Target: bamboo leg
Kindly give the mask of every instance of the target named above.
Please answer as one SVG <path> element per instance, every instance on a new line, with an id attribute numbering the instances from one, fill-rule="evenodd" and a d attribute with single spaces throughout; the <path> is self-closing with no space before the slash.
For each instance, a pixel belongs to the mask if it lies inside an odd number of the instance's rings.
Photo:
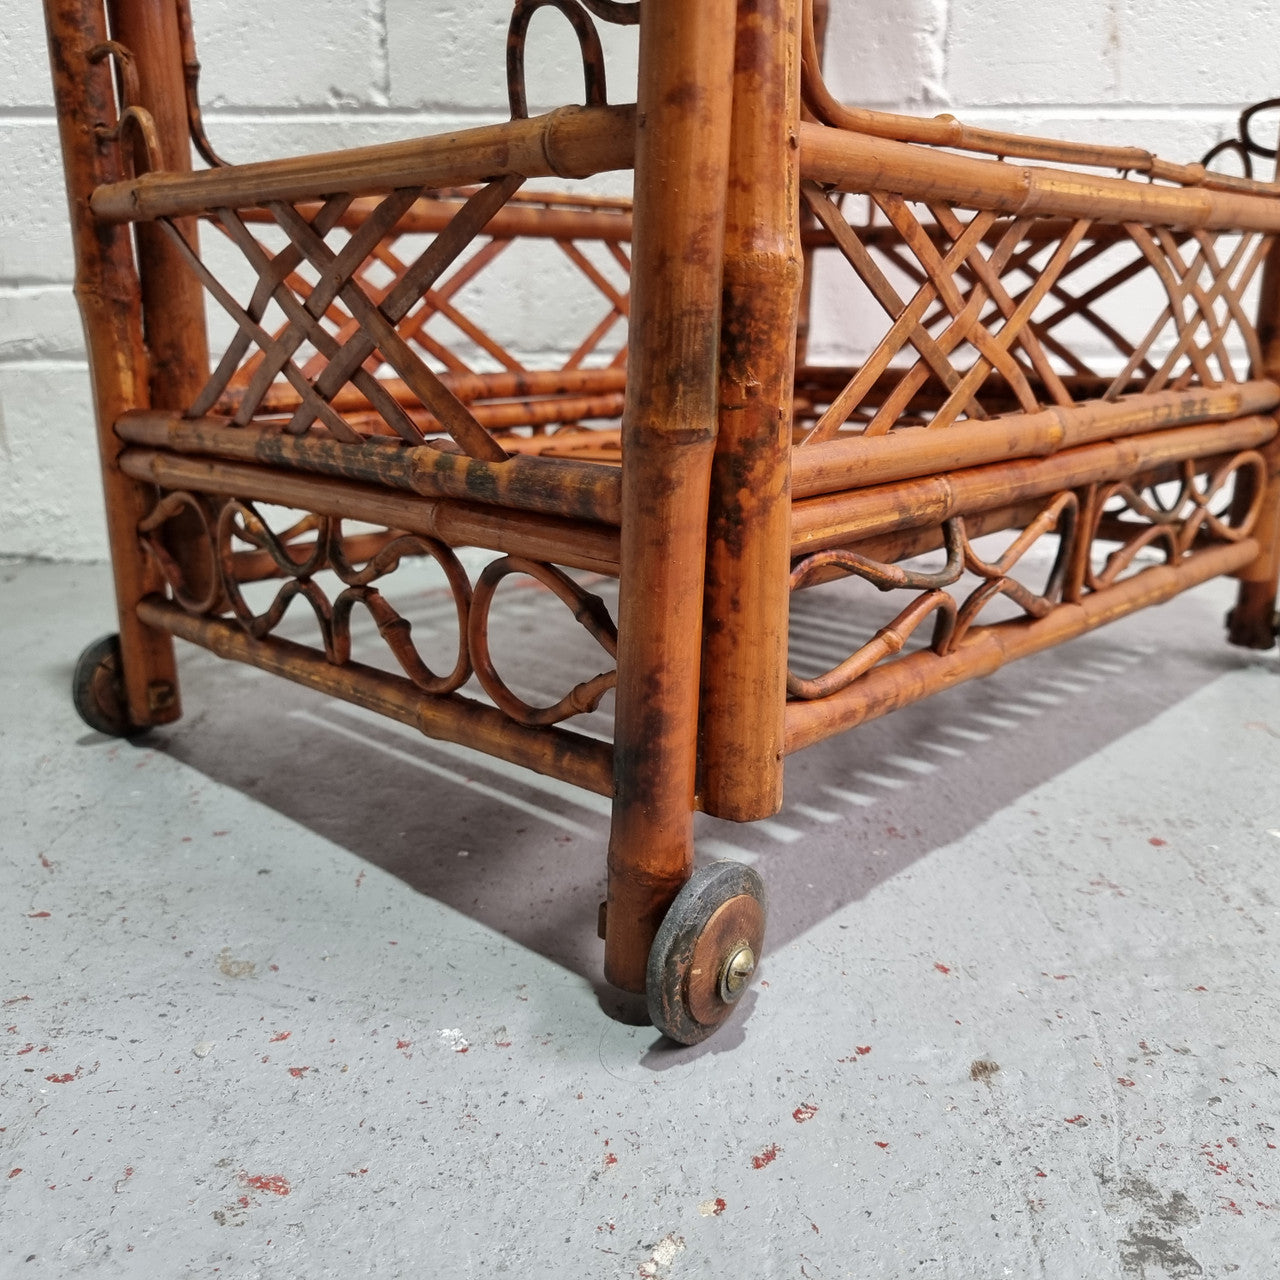
<path id="1" fill-rule="evenodd" d="M 1280 448 L 1274 445 L 1265 451 L 1269 462 L 1268 477 L 1263 506 L 1253 535 L 1261 549 L 1259 556 L 1238 574 L 1240 585 L 1235 606 L 1227 616 L 1228 638 L 1231 643 L 1249 648 L 1270 649 L 1277 641 L 1277 585 L 1280 578 Z M 1259 302 L 1258 337 L 1262 352 L 1262 368 L 1254 372 L 1255 377 L 1276 377 L 1280 372 L 1280 238 L 1272 243 L 1264 268 Z M 1237 501 L 1247 504 L 1253 495 L 1241 493 Z"/>
<path id="2" fill-rule="evenodd" d="M 76 257 L 76 295 L 81 311 L 91 369 L 108 530 L 117 605 L 125 691 L 130 719 L 139 727 L 173 720 L 180 716 L 172 638 L 142 623 L 136 614 L 139 601 L 149 593 L 164 591 L 163 578 L 142 551 L 135 528 L 154 503 L 154 487 L 132 480 L 120 471 L 117 460 L 124 446 L 113 434 L 113 423 L 123 411 L 147 404 L 146 368 L 128 227 L 99 227 L 89 208 L 89 195 L 98 183 L 120 179 L 116 144 L 99 140 L 93 126 L 114 123 L 116 110 L 110 65 L 88 61 L 88 51 L 108 36 L 102 6 L 94 0 L 46 0 L 46 16 L 53 78 Z"/>
<path id="3" fill-rule="evenodd" d="M 801 271 L 796 133 L 799 117 L 798 7 L 790 0 L 763 0 L 742 10 L 737 31 L 730 180 L 726 214 L 719 427 L 711 484 L 703 655 L 701 799 L 706 812 L 741 821 L 766 817 L 781 808 L 789 585 L 790 510 L 789 471 L 796 329 Z"/>
<path id="4" fill-rule="evenodd" d="M 210 374 L 203 288 L 160 224 L 140 222 L 135 229 L 146 344 L 150 360 L 148 377 L 151 408 L 183 410 L 193 402 Z M 172 0 L 107 0 L 112 36 L 132 53 L 137 73 L 139 103 L 154 119 L 161 163 L 167 172 L 186 173 L 192 169 L 187 117 L 183 50 L 177 7 Z M 203 547 L 202 530 L 192 514 L 183 514 L 166 526 L 166 541 L 179 564 L 193 596 L 207 592 L 212 567 Z M 193 248 L 197 245 L 196 219 L 182 219 L 176 225 Z"/>
<path id="5" fill-rule="evenodd" d="M 623 428 L 622 529 L 614 799 L 605 938 L 605 975 L 626 991 L 643 992 L 649 947 L 665 910 L 691 872 L 699 671 L 708 489 L 715 435 L 720 294 L 734 47 L 734 0 L 645 0 L 641 26 L 630 348 Z"/>

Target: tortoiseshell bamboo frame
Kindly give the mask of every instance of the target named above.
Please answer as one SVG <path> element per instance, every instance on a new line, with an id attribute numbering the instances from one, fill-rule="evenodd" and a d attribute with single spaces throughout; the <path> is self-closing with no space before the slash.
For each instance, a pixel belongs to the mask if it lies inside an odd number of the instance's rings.
<path id="1" fill-rule="evenodd" d="M 237 166 L 223 164 L 206 139 L 196 91 L 199 67 L 184 0 L 46 0 L 52 63 L 98 424 L 129 716 L 139 728 L 179 716 L 174 636 L 613 798 L 604 969 L 613 984 L 640 992 L 657 924 L 692 869 L 694 810 L 749 821 L 779 809 L 785 754 L 1224 573 L 1241 581 L 1229 638 L 1258 648 L 1272 644 L 1280 545 L 1280 186 L 1159 160 L 1145 151 L 1036 139 L 841 107 L 823 85 L 812 0 L 518 0 L 511 28 L 511 121 L 434 138 Z M 483 234 L 489 258 L 523 237 L 551 239 L 606 299 L 610 310 L 560 369 L 529 369 L 453 306 L 458 254 Z M 487 633 L 493 589 L 508 573 L 531 575 L 557 594 L 616 664 L 545 708 L 518 699 L 492 666 Z M 789 592 L 846 573 L 908 595 L 896 620 L 828 674 L 789 674 L 786 641 Z M 809 272 L 817 249 L 842 255 L 887 317 L 885 335 L 861 366 L 839 370 L 807 363 Z M 410 554 L 437 559 L 458 605 L 459 649 L 450 672 L 430 671 L 376 584 Z M 542 6 L 568 17 L 583 53 L 586 105 L 527 117 L 522 36 Z M 640 24 L 638 103 L 610 106 L 594 19 Z M 1170 299 L 1143 337 L 1130 341 L 1097 309 L 1100 296 L 1149 269 Z M 254 299 L 239 303 L 198 253 L 198 223 L 226 234 L 258 272 Z M 579 178 L 633 168 L 635 203 L 522 192 L 537 177 Z M 347 624 L 356 604 L 369 611 L 404 673 L 397 677 L 352 661 Z M 1121 355 L 1122 373 L 1103 377 L 1057 330 L 1069 318 L 1086 322 Z M 323 644 L 313 649 L 271 634 L 285 607 L 300 594 L 315 610 Z M 617 686 L 613 746 L 560 725 Z M 444 313 L 502 369 L 476 369 L 424 330 Z M 1013 576 L 1020 557 L 1042 536 L 1058 538 L 1053 571 L 1037 590 Z M 232 315 L 237 337 L 214 367 L 205 330 L 205 291 Z M 1119 244 L 1136 255 L 1099 286 L 1073 295 L 1066 282 Z M 565 568 L 618 576 L 617 621 Z M 451 548 L 470 543 L 504 554 L 471 584 Z M 1001 528 L 1022 531 L 997 563 L 983 562 L 972 539 Z M 629 293 L 608 280 L 580 247 L 600 244 L 631 275 Z M 253 504 L 278 503 L 307 513 L 291 531 L 273 533 Z M 275 604 L 255 615 L 239 584 L 282 578 Z M 945 545 L 948 565 L 934 574 L 896 567 L 898 561 Z M 592 365 L 604 334 L 628 320 L 626 353 Z M 974 625 L 996 595 L 1023 611 L 1017 621 Z M 264 222 L 285 232 L 290 247 L 270 255 L 254 232 Z M 432 234 L 422 255 L 404 262 L 397 236 Z M 330 601 L 311 575 L 335 568 L 344 590 Z M 948 592 L 965 569 L 981 582 L 963 601 Z M 289 318 L 274 334 L 261 326 L 273 298 Z M 368 521 L 385 532 L 344 537 L 343 520 Z M 458 692 L 474 671 L 493 706 Z M 1136 569 L 1142 547 L 1163 548 L 1166 563 Z M 1261 272 L 1256 315 L 1245 313 L 1246 284 Z M 926 622 L 933 642 L 895 657 Z M 850 220 L 848 194 L 868 200 L 866 222 Z M 1234 340 L 1245 344 L 1250 369 L 1236 373 Z M 390 285 L 371 284 L 373 262 L 392 272 Z M 211 168 L 191 172 L 192 143 Z M 1116 545 L 1100 568 L 1094 544 Z"/>

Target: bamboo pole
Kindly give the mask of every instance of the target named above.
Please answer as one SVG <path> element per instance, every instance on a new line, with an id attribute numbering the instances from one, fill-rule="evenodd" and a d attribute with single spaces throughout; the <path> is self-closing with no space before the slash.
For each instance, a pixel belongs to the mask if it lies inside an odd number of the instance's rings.
<path id="1" fill-rule="evenodd" d="M 786 684 L 790 512 L 789 469 L 797 324 L 802 273 L 796 138 L 799 115 L 798 13 L 794 0 L 764 0 L 739 9 L 726 225 L 720 355 L 719 424 L 711 476 L 702 665 L 700 796 L 704 811 L 742 822 L 776 813 L 783 800 L 782 754 Z"/>
<path id="2" fill-rule="evenodd" d="M 287 159 L 232 166 L 191 174 L 151 174 L 102 186 L 92 194 L 94 215 L 106 222 L 137 221 L 205 213 L 221 208 L 259 207 L 270 201 L 298 202 L 321 199 L 337 191 L 363 195 L 410 187 L 435 188 L 483 182 L 504 176 L 585 178 L 601 171 L 630 168 L 635 124 L 634 107 L 564 107 L 543 116 L 468 129 L 449 134 Z"/>
<path id="3" fill-rule="evenodd" d="M 605 971 L 608 981 L 628 991 L 644 991 L 648 950 L 666 908 L 691 873 L 702 605 L 708 492 L 716 426 L 719 312 L 734 51 L 734 0 L 645 0 L 640 27 L 631 321 L 623 434 L 622 530 L 614 800 L 605 937 Z"/>
<path id="4" fill-rule="evenodd" d="M 617 394 L 625 391 L 625 370 L 612 368 L 549 371 L 530 370 L 483 374 L 444 372 L 439 375 L 440 382 L 465 404 L 474 406 L 473 413 L 486 407 L 475 402 L 520 397 L 592 397 Z M 286 381 L 270 385 L 255 411 L 259 416 L 292 413 L 301 401 L 298 391 Z M 347 383 L 334 394 L 328 403 L 339 412 L 371 408 L 370 399 L 353 383 Z M 379 378 L 380 385 L 402 406 L 411 406 L 416 399 L 401 378 Z M 230 386 L 220 396 L 218 405 L 230 414 L 238 409 L 244 395 L 244 387 Z"/>
<path id="5" fill-rule="evenodd" d="M 181 410 L 192 403 L 209 375 L 209 358 L 203 288 L 162 228 L 144 224 L 135 231 L 145 341 L 149 358 L 149 402 L 153 409 Z M 189 174 L 192 166 L 187 116 L 183 42 L 177 7 L 171 0 L 107 0 L 112 36 L 131 52 L 137 77 L 138 103 L 154 120 L 159 162 L 173 175 Z M 180 565 L 194 595 L 203 595 L 211 586 L 210 567 L 200 548 L 202 529 L 192 513 L 182 513 L 166 527 L 166 543 Z M 183 218 L 175 228 L 198 253 L 197 221 Z"/>
<path id="6" fill-rule="evenodd" d="M 833 98 L 822 76 L 819 10 L 823 0 L 805 0 L 803 55 L 803 85 L 805 105 L 824 124 L 873 137 L 981 152 L 1000 157 L 1027 158 L 1146 174 L 1149 179 L 1224 190 L 1246 191 L 1272 196 L 1280 193 L 1280 185 L 1208 170 L 1203 163 L 1183 164 L 1165 161 L 1145 149 L 1045 138 L 967 126 L 950 114 L 926 118 L 846 106 Z"/>
<path id="7" fill-rule="evenodd" d="M 251 462 L 353 479 L 432 497 L 447 497 L 616 525 L 620 522 L 620 481 L 617 467 L 597 463 L 514 454 L 501 462 L 487 462 L 428 446 L 406 447 L 397 440 L 376 438 L 361 444 L 348 444 L 317 433 L 295 436 L 267 428 L 231 428 L 220 418 L 186 419 L 177 414 L 140 411 L 122 416 L 115 426 L 119 437 L 129 443 L 178 452 Z"/>
<path id="8" fill-rule="evenodd" d="M 849 192 L 891 191 L 909 200 L 941 200 L 966 208 L 1022 215 L 1043 215 L 1110 222 L 1135 222 L 1179 229 L 1280 231 L 1280 200 L 1265 195 L 1186 187 L 1168 187 L 1046 167 L 1026 166 L 937 151 L 921 145 L 881 139 L 805 122 L 800 123 L 801 176 Z"/>
<path id="9" fill-rule="evenodd" d="M 1060 604 L 1042 619 L 1011 621 L 972 629 L 946 657 L 925 649 L 873 668 L 841 691 L 821 700 L 788 702 L 786 751 L 791 753 L 964 681 L 990 674 L 1007 662 L 1052 647 L 1134 611 L 1166 601 L 1182 591 L 1216 576 L 1231 574 L 1256 557 L 1260 548 L 1252 538 L 1194 553 L 1175 566 L 1153 566 L 1102 591 L 1087 594 L 1077 603 Z"/>
<path id="10" fill-rule="evenodd" d="M 124 475 L 118 466 L 122 443 L 112 432 L 112 423 L 126 409 L 147 402 L 147 372 L 128 229 L 98 227 L 89 208 L 89 195 L 96 186 L 119 177 L 118 148 L 95 135 L 95 126 L 111 127 L 117 118 L 110 63 L 89 61 L 88 52 L 107 39 L 105 15 L 96 0 L 46 0 L 45 10 L 58 121 L 76 260 L 75 293 L 82 317 L 90 365 L 128 714 L 136 727 L 173 721 L 181 714 L 173 647 L 169 636 L 144 624 L 136 613 L 138 602 L 148 593 L 163 590 L 163 580 L 156 565 L 143 553 L 135 529 L 153 505 L 152 487 Z"/>
<path id="11" fill-rule="evenodd" d="M 792 506 L 792 554 L 805 553 L 898 530 L 939 524 L 955 515 L 965 515 L 1096 482 L 1123 479 L 1168 462 L 1221 456 L 1266 444 L 1276 436 L 1277 424 L 1272 416 L 1256 415 L 1221 423 L 1176 428 L 1113 441 L 1089 444 L 1043 459 L 1023 459 L 892 483 L 857 491 L 807 499 Z"/>
<path id="12" fill-rule="evenodd" d="M 485 237 L 502 240 L 527 239 L 586 240 L 626 244 L 631 238 L 631 214 L 629 208 L 619 208 L 611 204 L 596 208 L 568 209 L 531 207 L 512 202 L 495 213 L 485 225 Z M 416 201 L 396 224 L 399 234 L 437 233 L 444 230 L 461 207 L 462 200 L 424 197 Z M 381 201 L 376 197 L 361 197 L 352 201 L 335 224 L 347 228 L 358 228 L 372 215 Z M 245 212 L 244 222 L 273 222 L 269 211 L 253 209 Z M 310 220 L 322 206 L 318 201 L 299 205 L 299 212 Z M 592 196 L 579 197 L 585 203 L 594 203 Z"/>
<path id="13" fill-rule="evenodd" d="M 797 498 L 919 477 L 1012 458 L 1045 457 L 1087 443 L 1115 439 L 1179 425 L 1221 421 L 1267 412 L 1280 404 L 1280 384 L 1262 379 L 1238 384 L 1136 395 L 1113 401 L 1091 401 L 1071 406 L 1052 406 L 1036 413 L 1007 415 L 982 421 L 968 420 L 937 430 L 901 429 L 879 436 L 859 436 L 807 445 L 796 450 L 792 465 L 792 493 Z"/>
<path id="14" fill-rule="evenodd" d="M 496 709 L 456 694 L 425 694 L 408 680 L 353 661 L 340 666 L 329 663 L 322 653 L 280 637 L 253 639 L 232 621 L 191 616 L 172 603 L 151 595 L 138 604 L 138 614 L 150 626 L 199 645 L 226 659 L 245 663 L 406 724 L 435 739 L 455 742 L 606 796 L 612 791 L 612 751 L 607 743 L 556 727 L 529 728 L 514 721 Z"/>
<path id="15" fill-rule="evenodd" d="M 538 560 L 614 575 L 618 572 L 618 531 L 584 522 L 525 512 L 503 511 L 473 503 L 405 495 L 377 486 L 339 478 L 310 476 L 269 467 L 175 455 L 133 447 L 119 455 L 124 474 L 162 487 L 279 504 L 327 516 L 356 520 L 436 538 L 451 546 L 475 545 Z"/>

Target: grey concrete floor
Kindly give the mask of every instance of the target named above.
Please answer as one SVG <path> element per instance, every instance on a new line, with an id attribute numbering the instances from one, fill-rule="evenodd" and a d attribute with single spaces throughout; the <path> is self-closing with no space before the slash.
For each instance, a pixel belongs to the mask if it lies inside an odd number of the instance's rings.
<path id="1" fill-rule="evenodd" d="M 294 687 L 183 649 L 185 720 L 132 745 L 86 731 L 68 704 L 69 671 L 81 646 L 111 627 L 105 568 L 0 564 L 0 1275 L 184 1277 L 973 1277 L 1128 1278 L 1280 1276 L 1280 881 L 1280 675 L 1276 658 L 1228 649 L 1219 626 L 1231 589 L 1219 583 L 811 750 L 792 762 L 783 813 L 751 828 L 701 820 L 701 851 L 755 862 L 772 892 L 768 957 L 742 1017 L 698 1049 L 672 1049 L 600 984 L 593 915 L 603 884 L 607 805 L 565 787 L 415 736 Z M 546 600 L 514 591 L 501 604 L 516 647 L 539 654 L 535 685 L 572 683 L 595 657 L 541 640 Z M 817 596 L 797 636 L 797 659 L 821 664 L 855 633 Z M 448 610 L 429 590 L 413 604 L 417 636 Z M 607 707 L 586 728 L 607 730 Z"/>

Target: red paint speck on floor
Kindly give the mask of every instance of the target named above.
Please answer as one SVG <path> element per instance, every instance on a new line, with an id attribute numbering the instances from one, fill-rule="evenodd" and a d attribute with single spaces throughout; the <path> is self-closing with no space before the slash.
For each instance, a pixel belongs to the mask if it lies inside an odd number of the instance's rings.
<path id="1" fill-rule="evenodd" d="M 1135 1087 L 1136 1082 L 1130 1078 L 1118 1077 L 1117 1082 L 1125 1087 Z"/>
<path id="2" fill-rule="evenodd" d="M 245 1208 L 249 1207 L 249 1197 L 246 1195 L 242 1195 L 238 1197 L 238 1202 L 241 1207 Z"/>
<path id="3" fill-rule="evenodd" d="M 934 967 L 937 971 L 945 975 L 950 974 L 951 970 L 950 967 L 940 962 L 935 962 Z"/>
<path id="4" fill-rule="evenodd" d="M 727 1209 L 727 1202 L 721 1197 L 715 1197 L 712 1213 L 713 1216 L 719 1216 Z"/>
<path id="5" fill-rule="evenodd" d="M 1151 836 L 1148 841 L 1149 844 L 1154 847 L 1162 847 L 1167 845 L 1167 841 L 1165 839 L 1155 836 Z"/>
<path id="6" fill-rule="evenodd" d="M 1038 1178 L 1046 1178 L 1047 1174 L 1037 1168 L 1035 1176 Z"/>
<path id="7" fill-rule="evenodd" d="M 772 1144 L 760 1153 L 752 1157 L 751 1163 L 754 1169 L 761 1169 L 772 1163 L 777 1157 L 781 1149 L 777 1144 Z"/>
<path id="8" fill-rule="evenodd" d="M 51 913 L 47 911 L 40 911 L 32 913 L 28 913 L 28 918 L 38 919 L 45 918 L 50 918 Z"/>
<path id="9" fill-rule="evenodd" d="M 46 855 L 42 853 L 40 856 L 39 854 L 41 866 L 46 869 L 52 869 L 54 865 Z"/>
<path id="10" fill-rule="evenodd" d="M 28 994 L 22 995 L 6 999 L 3 1003 L 6 1007 L 17 1003 L 31 1000 L 33 998 Z"/>
<path id="11" fill-rule="evenodd" d="M 11 1179 L 19 1175 L 24 1170 L 20 1167 L 15 1167 L 8 1173 L 8 1178 Z"/>
<path id="12" fill-rule="evenodd" d="M 857 1055 L 864 1056 L 870 1053 L 873 1046 L 867 1045 L 865 1046 L 855 1046 L 855 1051 Z"/>
<path id="13" fill-rule="evenodd" d="M 614 1166 L 618 1163 L 618 1158 L 613 1152 L 606 1152 L 604 1159 L 604 1165 L 606 1168 Z"/>
<path id="14" fill-rule="evenodd" d="M 270 1039 L 271 1044 L 285 1041 L 291 1037 L 291 1031 L 286 1030 L 275 1033 Z"/>
<path id="15" fill-rule="evenodd" d="M 1207 987 L 1203 985 L 1198 985 L 1193 990 L 1202 992 L 1207 991 Z"/>
<path id="16" fill-rule="evenodd" d="M 1084 1116 L 1078 1113 L 1075 1117 L 1065 1118 L 1065 1123 L 1071 1124 L 1075 1124 L 1083 1120 Z"/>
<path id="17" fill-rule="evenodd" d="M 301 1067 L 292 1067 L 288 1068 L 288 1071 L 291 1076 L 295 1078 L 300 1078 L 311 1069 L 310 1066 L 303 1066 Z"/>
<path id="18" fill-rule="evenodd" d="M 34 1051 L 35 1045 L 30 1043 L 17 1051 L 17 1057 Z"/>
<path id="19" fill-rule="evenodd" d="M 798 1123 L 803 1123 L 813 1118 L 817 1114 L 818 1110 L 817 1105 L 810 1103 L 804 1103 L 797 1107 L 793 1112 L 793 1119 Z"/>
<path id="20" fill-rule="evenodd" d="M 65 1073 L 60 1075 L 56 1074 L 51 1074 L 45 1077 L 48 1082 L 62 1084 L 74 1081 L 76 1078 L 76 1073 Z"/>
<path id="21" fill-rule="evenodd" d="M 291 1186 L 287 1178 L 282 1175 L 250 1175 L 241 1171 L 240 1178 L 243 1184 L 257 1190 L 264 1191 L 280 1196 L 290 1195 Z"/>
<path id="22" fill-rule="evenodd" d="M 412 1042 L 408 1040 L 397 1039 L 396 1048 L 401 1050 L 409 1048 Z"/>
<path id="23" fill-rule="evenodd" d="M 876 1141 L 874 1145 L 883 1150 L 888 1148 L 890 1144 L 885 1141 Z"/>

